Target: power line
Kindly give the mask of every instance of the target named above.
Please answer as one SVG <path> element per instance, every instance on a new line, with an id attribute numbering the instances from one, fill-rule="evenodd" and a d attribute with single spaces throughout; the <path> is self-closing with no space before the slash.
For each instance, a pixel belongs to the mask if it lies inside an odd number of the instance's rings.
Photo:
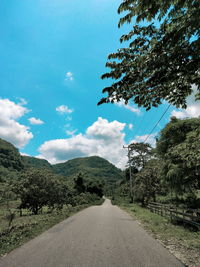
<path id="1" fill-rule="evenodd" d="M 152 129 L 151 131 L 144 141 L 144 144 L 146 142 L 152 133 L 159 123 L 164 116 L 170 107 L 171 105 L 170 103 L 158 121 Z"/>

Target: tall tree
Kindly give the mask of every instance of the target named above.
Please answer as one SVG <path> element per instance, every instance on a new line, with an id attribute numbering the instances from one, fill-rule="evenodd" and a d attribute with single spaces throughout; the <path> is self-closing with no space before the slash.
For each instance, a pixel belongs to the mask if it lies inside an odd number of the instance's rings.
<path id="1" fill-rule="evenodd" d="M 153 106 L 157 107 L 161 103 L 163 99 L 178 107 L 186 108 L 186 97 L 192 93 L 193 89 L 192 85 L 196 85 L 198 91 L 196 98 L 200 98 L 200 42 L 199 38 L 200 32 L 200 0 L 139 0 L 124 0 L 118 9 L 118 13 L 126 12 L 125 16 L 119 20 L 119 28 L 125 23 L 130 23 L 134 20 L 133 28 L 129 33 L 122 36 L 120 42 L 129 41 L 129 47 L 120 49 L 115 53 L 109 55 L 106 66 L 112 70 L 108 73 L 102 75 L 102 79 L 109 78 L 116 80 L 112 85 L 103 89 L 103 93 L 107 93 L 107 97 L 102 98 L 98 104 L 113 102 L 124 100 L 126 104 L 131 98 L 139 106 L 143 106 L 148 110 Z"/>
<path id="2" fill-rule="evenodd" d="M 151 146 L 147 143 L 142 143 L 143 142 L 139 143 L 133 143 L 130 145 L 129 146 L 129 158 L 132 168 L 136 169 L 140 169 L 143 168 L 150 158 L 151 158 L 152 154 L 152 150 Z"/>
<path id="3" fill-rule="evenodd" d="M 150 200 L 156 201 L 156 195 L 160 190 L 161 189 L 160 182 L 160 174 L 159 176 L 160 170 L 160 161 L 156 159 L 153 159 L 149 161 L 148 162 L 144 168 L 135 176 L 134 187 L 134 192 L 135 200 L 140 200 L 143 206 L 147 205 Z"/>
<path id="4" fill-rule="evenodd" d="M 181 194 L 185 192 L 195 192 L 199 188 L 200 182 L 200 141 L 200 118 L 187 119 L 181 120 L 172 117 L 170 124 L 169 122 L 161 132 L 161 133 L 157 143 L 157 151 L 159 156 L 164 159 L 164 166 L 163 171 L 166 182 L 171 185 L 172 189 L 178 194 Z"/>

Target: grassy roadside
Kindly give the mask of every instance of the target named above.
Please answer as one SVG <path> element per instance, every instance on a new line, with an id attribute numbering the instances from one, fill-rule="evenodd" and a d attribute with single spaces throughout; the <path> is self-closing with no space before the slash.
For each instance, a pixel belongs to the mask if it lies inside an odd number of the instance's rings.
<path id="1" fill-rule="evenodd" d="M 173 254 L 185 264 L 190 267 L 196 267 L 200 266 L 200 231 L 198 232 L 192 231 L 182 226 L 172 224 L 168 219 L 161 216 L 157 214 L 151 212 L 147 209 L 143 208 L 136 204 L 131 204 L 123 202 L 117 202 L 113 203 L 117 205 L 128 213 L 135 218 L 137 218 L 142 227 L 146 229 L 151 235 L 158 240 Z"/>
<path id="2" fill-rule="evenodd" d="M 0 216 L 0 257 L 1 257 L 35 237 L 56 224 L 71 216 L 77 212 L 82 210 L 92 205 L 100 205 L 105 200 L 102 200 L 97 202 L 88 204 L 81 205 L 73 207 L 69 206 L 64 206 L 61 211 L 54 211 L 51 213 L 44 212 L 43 214 L 33 215 L 28 214 L 28 213 L 21 217 L 18 216 L 14 219 L 12 227 L 8 227 L 7 223 L 3 217 L 4 216 Z"/>

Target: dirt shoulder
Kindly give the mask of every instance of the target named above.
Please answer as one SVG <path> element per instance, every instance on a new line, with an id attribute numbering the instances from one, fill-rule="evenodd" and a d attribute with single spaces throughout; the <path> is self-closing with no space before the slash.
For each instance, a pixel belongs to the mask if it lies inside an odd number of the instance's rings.
<path id="1" fill-rule="evenodd" d="M 118 205 L 123 209 L 128 212 L 133 217 L 138 219 L 138 223 L 149 233 L 156 239 L 163 244 L 163 246 L 167 248 L 170 252 L 188 267 L 200 267 L 200 231 L 194 231 L 189 229 L 182 226 L 172 224 L 168 219 L 154 213 L 152 213 L 148 210 L 140 207 L 140 206 L 133 204 Z"/>

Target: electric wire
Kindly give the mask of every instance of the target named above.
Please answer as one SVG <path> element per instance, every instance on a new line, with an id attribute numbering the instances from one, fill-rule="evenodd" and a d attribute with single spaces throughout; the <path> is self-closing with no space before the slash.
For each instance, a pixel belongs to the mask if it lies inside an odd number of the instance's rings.
<path id="1" fill-rule="evenodd" d="M 145 143 L 148 139 L 154 130 L 162 119 L 166 113 L 169 109 L 171 105 L 170 103 L 158 121 L 152 129 L 146 138 L 143 142 Z"/>

